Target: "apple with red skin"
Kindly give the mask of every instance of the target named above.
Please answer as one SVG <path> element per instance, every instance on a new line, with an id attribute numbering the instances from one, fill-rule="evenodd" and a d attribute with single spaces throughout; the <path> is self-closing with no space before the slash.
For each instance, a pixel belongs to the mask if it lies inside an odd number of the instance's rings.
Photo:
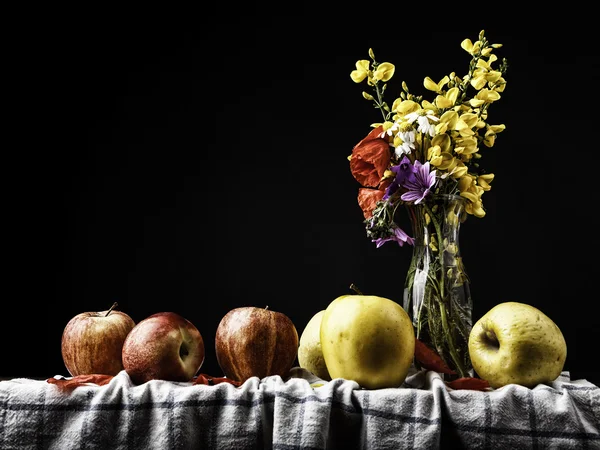
<path id="1" fill-rule="evenodd" d="M 222 318 L 217 328 L 215 339 L 215 347 L 218 364 L 227 378 L 240 382 L 244 382 L 249 378 L 255 376 L 261 378 L 274 375 L 287 376 L 297 357 L 299 339 L 296 327 L 290 318 L 282 312 L 251 306 L 245 306 L 232 309 Z"/>
<path id="2" fill-rule="evenodd" d="M 191 381 L 203 364 L 205 356 L 205 349 L 202 335 L 195 325 L 180 315 L 174 312 L 160 312 L 152 315 L 139 322 L 130 332 L 125 340 L 122 351 L 124 369 L 135 384 L 141 384 L 154 379 L 185 382 Z"/>
<path id="3" fill-rule="evenodd" d="M 135 323 L 129 315 L 115 309 L 119 305 L 115 302 L 109 310 L 79 313 L 68 322 L 63 331 L 61 341 L 61 350 L 63 361 L 69 373 L 73 376 L 96 374 L 115 375 L 124 369 L 122 361 L 122 348 L 127 335 L 134 328 Z"/>

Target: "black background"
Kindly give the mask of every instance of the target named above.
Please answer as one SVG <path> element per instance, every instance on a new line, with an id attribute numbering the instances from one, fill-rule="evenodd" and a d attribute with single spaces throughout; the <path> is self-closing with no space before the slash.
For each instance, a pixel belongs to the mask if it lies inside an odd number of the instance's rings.
<path id="1" fill-rule="evenodd" d="M 201 15 L 195 21 L 129 20 L 58 20 L 40 27 L 26 24 L 14 38 L 15 63 L 9 65 L 11 103 L 7 122 L 4 171 L 9 182 L 5 191 L 5 272 L 2 376 L 48 377 L 67 374 L 60 355 L 61 332 L 69 319 L 79 312 L 108 309 L 114 301 L 137 322 L 155 312 L 172 310 L 192 321 L 204 336 L 207 356 L 200 372 L 221 376 L 214 352 L 214 335 L 221 317 L 234 307 L 252 305 L 285 312 L 301 333 L 309 318 L 355 284 L 364 292 L 400 301 L 412 248 L 387 244 L 378 250 L 366 237 L 356 197 L 359 186 L 350 173 L 347 156 L 381 116 L 361 95 L 366 86 L 353 84 L 349 75 L 358 59 L 367 59 L 371 47 L 379 62 L 394 62 L 397 72 L 388 89 L 390 104 L 403 79 L 414 94 L 432 95 L 421 86 L 425 75 L 437 81 L 452 71 L 466 75 L 470 57 L 459 45 L 465 37 L 475 41 L 482 28 L 490 41 L 504 44 L 495 54 L 508 59 L 507 87 L 500 100 L 490 108 L 489 123 L 507 125 L 492 149 L 484 148 L 482 163 L 497 175 L 484 199 L 486 218 L 470 217 L 461 229 L 461 251 L 471 283 L 475 320 L 501 301 L 519 301 L 539 307 L 561 327 L 568 345 L 567 369 L 573 377 L 600 383 L 597 361 L 598 311 L 597 128 L 599 67 L 596 40 L 582 18 L 559 17 L 522 24 L 472 19 L 462 25 L 439 18 L 427 24 L 394 18 L 397 13 L 380 11 L 355 20 L 299 12 L 295 14 Z"/>

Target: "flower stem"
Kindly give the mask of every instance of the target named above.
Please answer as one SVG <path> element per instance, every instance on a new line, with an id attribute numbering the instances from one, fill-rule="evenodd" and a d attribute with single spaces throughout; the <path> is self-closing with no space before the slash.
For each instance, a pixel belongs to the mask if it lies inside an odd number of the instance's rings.
<path id="1" fill-rule="evenodd" d="M 435 228 L 438 241 L 438 257 L 440 264 L 440 281 L 439 285 L 440 291 L 440 297 L 443 301 L 444 297 L 444 292 L 445 276 L 442 258 L 443 253 L 441 249 L 442 243 L 441 241 L 442 237 L 440 226 L 431 209 L 425 202 L 423 205 L 429 215 L 431 220 L 433 223 Z"/>
<path id="2" fill-rule="evenodd" d="M 449 351 L 452 358 L 461 377 L 465 377 L 466 373 L 461 360 L 459 356 L 456 352 L 454 339 L 449 331 L 448 321 L 447 323 L 446 308 L 444 302 L 440 302 L 440 309 L 442 324 L 446 338 L 450 344 L 449 346 Z"/>
<path id="3" fill-rule="evenodd" d="M 430 207 L 425 202 L 423 205 L 429 215 L 431 220 L 434 225 L 436 231 L 438 242 L 438 259 L 440 267 L 440 279 L 438 285 L 439 286 L 440 312 L 442 327 L 446 342 L 448 343 L 448 349 L 451 357 L 461 377 L 466 376 L 464 367 L 460 358 L 456 351 L 454 338 L 449 326 L 448 322 L 446 305 L 445 304 L 445 270 L 443 260 L 442 235 L 439 222 L 434 215 Z M 442 206 L 442 214 L 445 213 Z"/>

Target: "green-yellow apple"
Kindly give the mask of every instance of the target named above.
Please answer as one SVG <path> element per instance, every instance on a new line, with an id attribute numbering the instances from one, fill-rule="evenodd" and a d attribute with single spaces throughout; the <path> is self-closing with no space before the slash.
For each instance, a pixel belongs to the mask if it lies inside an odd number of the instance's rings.
<path id="1" fill-rule="evenodd" d="M 194 324 L 175 312 L 159 312 L 148 317 L 138 323 L 130 332 L 124 342 L 122 353 L 123 364 L 125 370 L 135 384 L 141 384 L 154 379 L 186 382 L 191 380 L 197 373 L 204 362 L 205 352 L 203 337 Z"/>
<path id="2" fill-rule="evenodd" d="M 304 368 L 318 377 L 327 381 L 331 380 L 323 355 L 320 338 L 320 331 L 321 323 L 325 310 L 321 310 L 314 315 L 309 321 L 305 327 L 300 337 L 298 351 L 298 362 L 300 367 Z"/>
<path id="3" fill-rule="evenodd" d="M 478 376 L 487 381 L 491 387 L 497 388 L 510 384 L 517 384 L 531 388 L 539 384 L 546 384 L 555 380 L 562 372 L 567 354 L 567 346 L 560 328 L 545 314 L 534 306 L 517 302 L 504 302 L 493 307 L 474 324 L 470 333 L 468 344 L 469 352 L 473 367 Z"/>
<path id="4" fill-rule="evenodd" d="M 399 387 L 404 381 L 413 362 L 415 346 L 414 328 L 410 318 L 406 312 L 398 303 L 380 296 L 356 294 L 340 296 L 331 302 L 326 309 L 321 321 L 320 338 L 323 355 L 331 378 L 342 378 L 356 381 L 362 388 L 373 389 Z"/>
<path id="5" fill-rule="evenodd" d="M 69 373 L 73 376 L 97 374 L 114 375 L 123 370 L 122 357 L 122 348 L 127 335 L 135 325 L 133 320 L 127 313 L 114 309 L 119 305 L 115 302 L 110 309 L 102 311 L 84 312 L 77 314 L 68 322 L 63 331 L 61 341 L 61 352 L 63 361 Z"/>
<path id="6" fill-rule="evenodd" d="M 231 310 L 225 314 L 218 325 L 215 337 L 215 349 L 218 364 L 227 378 L 240 382 L 244 382 L 249 378 L 255 376 L 261 378 L 274 375 L 286 377 L 296 360 L 298 348 L 298 335 L 296 327 L 290 318 L 284 313 L 264 308 L 249 306 L 243 306 Z"/>

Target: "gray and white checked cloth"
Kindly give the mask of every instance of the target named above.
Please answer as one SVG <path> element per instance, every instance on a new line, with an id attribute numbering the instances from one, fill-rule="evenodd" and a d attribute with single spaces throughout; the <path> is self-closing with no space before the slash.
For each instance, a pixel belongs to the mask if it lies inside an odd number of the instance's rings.
<path id="1" fill-rule="evenodd" d="M 600 388 L 585 380 L 571 380 L 567 371 L 552 383 L 529 389 L 516 385 L 485 391 L 450 389 L 436 372 L 412 370 L 401 387 L 375 390 L 361 389 L 356 382 L 340 379 L 324 382 L 302 368 L 295 367 L 287 380 L 277 376 L 250 379 L 238 387 L 228 383 L 209 385 L 155 380 L 135 386 L 124 370 L 104 385 L 83 385 L 66 394 L 47 381 L 19 378 L 0 382 L 0 449 L 142 449 L 146 450 L 207 449 L 273 449 L 282 450 L 305 449 L 481 449 L 600 449 Z"/>

